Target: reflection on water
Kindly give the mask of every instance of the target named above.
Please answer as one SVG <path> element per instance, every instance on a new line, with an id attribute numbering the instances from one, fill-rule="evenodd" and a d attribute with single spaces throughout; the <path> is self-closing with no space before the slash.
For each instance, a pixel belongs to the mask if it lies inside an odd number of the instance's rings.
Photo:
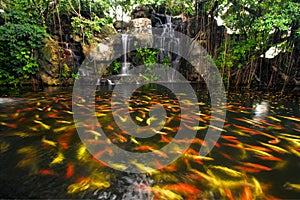
<path id="1" fill-rule="evenodd" d="M 262 120 L 268 115 L 269 109 L 269 104 L 267 100 L 264 100 L 260 102 L 255 104 L 254 107 L 254 114 L 253 119 L 257 121 Z"/>
<path id="2" fill-rule="evenodd" d="M 118 104 L 114 105 L 110 104 L 111 92 L 102 86 L 96 98 L 96 114 L 103 129 L 113 143 L 129 151 L 143 152 L 154 151 L 159 156 L 166 156 L 158 150 L 172 140 L 176 134 L 179 121 L 188 128 L 198 130 L 197 138 L 192 141 L 174 140 L 173 142 L 179 145 L 187 142 L 192 143 L 189 149 L 183 153 L 174 148 L 170 153 L 183 154 L 175 162 L 159 170 L 155 170 L 151 173 L 137 174 L 127 173 L 109 168 L 101 159 L 102 156 L 113 156 L 115 152 L 105 149 L 97 154 L 97 160 L 90 154 L 80 140 L 75 129 L 71 107 L 71 89 L 51 89 L 53 91 L 25 92 L 12 98 L 17 100 L 0 104 L 0 198 L 65 198 L 80 199 L 84 198 L 101 199 L 265 199 L 275 198 L 294 199 L 300 198 L 300 149 L 299 100 L 287 97 L 277 96 L 270 93 L 263 94 L 263 100 L 259 99 L 258 93 L 229 93 L 226 108 L 226 122 L 224 127 L 211 127 L 216 130 L 222 130 L 222 135 L 208 156 L 203 157 L 198 153 L 201 146 L 206 145 L 203 139 L 205 132 L 211 121 L 220 119 L 225 113 L 219 112 L 220 118 L 210 116 L 211 110 L 208 103 L 209 99 L 206 92 L 199 92 L 199 108 L 201 112 L 197 113 L 198 119 L 194 120 L 187 115 L 178 116 L 180 109 L 187 109 L 190 101 L 184 101 L 179 110 L 175 99 L 169 99 L 162 94 L 156 94 L 151 91 L 133 94 L 130 104 L 132 109 L 131 116 L 139 125 L 145 126 L 150 122 L 148 113 L 137 108 L 144 108 L 149 102 L 172 103 L 172 106 L 166 106 L 167 117 L 170 122 L 156 135 L 148 139 L 134 138 L 118 129 L 114 121 L 110 110 L 111 106 L 118 108 Z M 102 141 L 97 139 L 99 133 L 90 125 L 86 125 L 92 127 L 88 133 L 91 137 L 89 142 L 100 146 Z M 112 163 L 120 170 L 129 167 L 121 163 Z M 133 163 L 142 170 L 145 166 L 140 163 Z M 117 116 L 122 120 L 129 120 L 122 116 Z M 157 166 L 161 164 L 154 160 Z"/>

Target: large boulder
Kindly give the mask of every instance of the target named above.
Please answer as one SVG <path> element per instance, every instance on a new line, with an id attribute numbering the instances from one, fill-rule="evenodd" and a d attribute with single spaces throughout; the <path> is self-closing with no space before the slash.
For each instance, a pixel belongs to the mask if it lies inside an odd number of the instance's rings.
<path id="1" fill-rule="evenodd" d="M 152 33 L 152 24 L 150 19 L 146 18 L 135 18 L 137 19 L 132 19 L 130 22 L 130 33 L 133 34 L 140 43 L 141 46 L 149 45 L 151 46 L 153 42 Z"/>
<path id="2" fill-rule="evenodd" d="M 59 85 L 63 83 L 68 84 L 72 83 L 70 79 L 72 72 L 74 72 L 77 64 L 75 56 L 71 49 L 64 44 L 58 42 L 50 37 L 44 39 L 44 46 L 41 51 L 39 62 L 40 68 L 39 74 L 43 84 L 48 85 Z"/>
<path id="3" fill-rule="evenodd" d="M 151 18 L 151 14 L 154 12 L 154 8 L 150 5 L 148 4 L 146 5 L 140 5 L 136 6 L 134 10 L 132 11 L 131 16 L 132 19 L 141 18 Z"/>

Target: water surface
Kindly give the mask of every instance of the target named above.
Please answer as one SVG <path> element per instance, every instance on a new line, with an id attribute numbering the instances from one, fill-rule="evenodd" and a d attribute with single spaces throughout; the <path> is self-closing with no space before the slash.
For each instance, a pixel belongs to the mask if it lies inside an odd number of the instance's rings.
<path id="1" fill-rule="evenodd" d="M 69 198 L 76 199 L 87 198 L 92 199 L 207 199 L 269 199 L 273 197 L 284 199 L 295 199 L 300 198 L 300 124 L 299 100 L 294 98 L 273 93 L 261 92 L 250 92 L 228 93 L 227 98 L 226 113 L 220 112 L 219 117 L 211 118 L 211 109 L 208 93 L 202 88 L 194 87 L 198 94 L 200 114 L 198 120 L 192 119 L 188 116 L 180 116 L 181 109 L 188 109 L 189 101 L 179 105 L 178 99 L 166 90 L 161 94 L 145 88 L 133 94 L 130 101 L 131 119 L 141 126 L 147 126 L 149 115 L 145 109 L 156 103 L 164 104 L 170 121 L 161 133 L 147 139 L 134 138 L 120 130 L 113 119 L 111 111 L 111 90 L 103 85 L 97 93 L 95 100 L 97 118 L 105 133 L 112 143 L 126 150 L 139 153 L 156 150 L 158 156 L 166 156 L 159 153 L 159 149 L 168 143 L 176 134 L 178 126 L 182 124 L 187 127 L 199 129 L 197 138 L 186 152 L 169 151 L 172 153 L 182 154 L 176 161 L 166 167 L 152 173 L 136 174 L 121 172 L 126 167 L 120 163 L 114 163 L 120 171 L 108 167 L 101 160 L 102 154 L 98 154 L 98 161 L 86 150 L 78 135 L 73 121 L 72 104 L 72 88 L 47 88 L 43 91 L 33 92 L 24 90 L 19 93 L 3 93 L 0 102 L 0 163 L 0 198 Z M 214 148 L 207 157 L 202 157 L 198 153 L 201 146 L 206 145 L 203 141 L 207 128 L 213 120 L 220 120 L 226 115 L 225 127 L 212 127 L 216 130 L 222 130 L 222 135 L 218 141 L 211 141 L 216 143 Z M 96 133 L 91 131 L 91 142 L 102 143 L 97 138 Z M 102 155 L 113 156 L 108 150 Z M 178 141 L 174 141 L 179 145 L 187 141 Z"/>

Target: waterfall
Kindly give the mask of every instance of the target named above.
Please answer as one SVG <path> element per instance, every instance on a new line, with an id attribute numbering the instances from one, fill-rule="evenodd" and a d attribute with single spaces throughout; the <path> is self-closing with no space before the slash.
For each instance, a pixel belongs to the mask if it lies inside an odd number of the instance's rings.
<path id="1" fill-rule="evenodd" d="M 172 17 L 168 15 L 164 15 L 162 16 L 166 18 L 165 24 L 159 24 L 159 27 L 162 27 L 163 29 L 161 36 L 156 38 L 156 42 L 158 42 L 161 48 L 158 53 L 157 60 L 161 64 L 164 58 L 165 57 L 169 57 L 169 61 L 171 62 L 171 67 L 177 71 L 178 71 L 179 68 L 180 58 L 177 54 L 179 53 L 179 45 L 180 41 L 179 38 L 176 38 L 174 33 L 174 29 L 172 23 Z M 165 81 L 172 82 L 173 82 L 177 80 L 176 73 L 172 70 L 167 76 L 167 80 Z M 171 52 L 167 52 L 166 49 L 172 50 Z M 158 21 L 162 22 L 162 19 Z"/>
<path id="2" fill-rule="evenodd" d="M 126 75 L 128 73 L 129 63 L 127 63 L 127 49 L 128 39 L 128 35 L 123 33 L 121 36 L 122 36 L 122 44 L 123 52 L 122 52 L 124 57 L 123 57 L 124 59 L 122 65 L 121 73 L 122 75 Z"/>

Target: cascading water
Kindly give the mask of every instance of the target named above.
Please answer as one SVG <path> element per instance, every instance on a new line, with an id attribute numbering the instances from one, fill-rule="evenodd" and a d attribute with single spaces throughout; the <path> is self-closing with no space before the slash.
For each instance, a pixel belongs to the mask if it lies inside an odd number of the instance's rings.
<path id="1" fill-rule="evenodd" d="M 171 16 L 167 15 L 163 15 L 166 19 L 166 23 L 164 24 L 160 24 L 159 26 L 163 28 L 163 30 L 161 36 L 156 39 L 156 40 L 162 48 L 159 51 L 157 61 L 161 63 L 167 57 L 171 63 L 171 67 L 176 70 L 176 71 L 172 71 L 169 75 L 168 73 L 167 80 L 168 82 L 172 82 L 176 81 L 178 77 L 176 77 L 176 72 L 179 68 L 179 65 L 180 57 L 176 55 L 179 51 L 179 38 L 176 38 L 174 33 L 174 29 L 172 25 L 172 20 Z M 170 52 L 166 51 L 165 49 L 169 49 L 172 51 Z"/>
<path id="2" fill-rule="evenodd" d="M 129 68 L 130 64 L 130 63 L 127 62 L 127 51 L 128 39 L 128 35 L 123 33 L 121 36 L 122 36 L 122 42 L 123 52 L 122 52 L 124 57 L 123 57 L 124 59 L 122 65 L 121 71 L 121 75 L 127 75 L 128 73 Z"/>

